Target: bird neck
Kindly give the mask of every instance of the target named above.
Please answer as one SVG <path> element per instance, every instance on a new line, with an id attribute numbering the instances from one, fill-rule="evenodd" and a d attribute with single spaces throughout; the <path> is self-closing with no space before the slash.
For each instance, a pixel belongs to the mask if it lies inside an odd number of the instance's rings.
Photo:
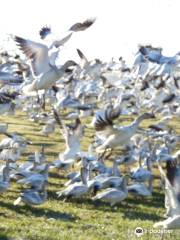
<path id="1" fill-rule="evenodd" d="M 9 181 L 9 166 L 5 166 L 7 167 L 4 167 L 3 172 L 3 181 Z"/>
<path id="2" fill-rule="evenodd" d="M 122 186 L 122 191 L 127 192 L 128 192 L 127 188 L 127 184 L 128 180 L 127 178 L 129 177 L 125 176 L 123 179 Z"/>
<path id="3" fill-rule="evenodd" d="M 114 160 L 113 167 L 113 175 L 115 176 L 119 176 L 120 175 L 120 171 L 119 171 L 117 162 L 115 161 Z"/>
<path id="4" fill-rule="evenodd" d="M 145 118 L 144 114 L 141 115 L 136 119 L 135 120 L 133 123 L 135 126 L 136 124 L 138 128 L 139 125 Z"/>

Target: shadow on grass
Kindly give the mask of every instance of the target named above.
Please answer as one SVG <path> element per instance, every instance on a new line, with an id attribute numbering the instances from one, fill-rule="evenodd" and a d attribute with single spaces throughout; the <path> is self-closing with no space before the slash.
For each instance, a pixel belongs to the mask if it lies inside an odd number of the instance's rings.
<path id="1" fill-rule="evenodd" d="M 58 169 L 54 169 L 56 170 L 49 172 L 49 177 L 51 178 L 55 178 L 59 180 L 63 180 L 61 179 L 66 180 L 67 180 L 67 178 L 64 174 L 63 175 L 61 171 L 58 171 Z"/>
<path id="2" fill-rule="evenodd" d="M 126 209 L 122 209 L 122 213 L 124 214 L 124 219 L 139 220 L 137 219 L 141 220 L 145 220 L 146 222 L 146 220 L 155 221 L 153 222 L 157 221 L 162 220 L 161 216 L 160 216 L 155 213 L 150 213 L 142 211 L 136 208 L 136 210 L 135 210 L 132 208 L 124 208 Z"/>
<path id="3" fill-rule="evenodd" d="M 159 192 L 153 192 L 152 197 L 134 197 L 132 196 L 127 199 L 128 204 L 133 205 L 131 206 L 136 205 L 142 205 L 156 208 L 160 208 L 164 206 L 164 194 Z"/>
<path id="4" fill-rule="evenodd" d="M 54 143 L 50 143 L 45 141 L 41 142 L 33 142 L 32 146 L 37 146 L 42 147 L 42 144 L 45 148 L 45 149 L 49 147 L 54 146 Z"/>
<path id="5" fill-rule="evenodd" d="M 153 197 L 151 198 L 129 198 L 124 201 L 123 202 L 118 204 L 113 207 L 110 206 L 110 204 L 104 202 L 99 200 L 97 201 L 93 201 L 89 198 L 91 197 L 83 198 L 70 198 L 66 200 L 66 201 L 70 203 L 75 204 L 75 206 L 81 208 L 83 207 L 90 210 L 96 210 L 106 212 L 121 212 L 124 216 L 124 218 L 136 220 L 138 219 L 143 220 L 157 221 L 162 219 L 161 216 L 157 215 L 152 209 L 148 212 L 147 210 L 142 210 L 140 206 L 141 205 L 149 207 L 154 207 L 158 209 L 163 207 L 164 205 L 164 195 L 160 193 L 155 193 Z M 53 198 L 58 199 L 60 200 L 58 201 L 62 201 L 63 199 L 56 198 L 58 197 L 52 193 Z"/>
<path id="6" fill-rule="evenodd" d="M 27 216 L 42 217 L 44 217 L 48 219 L 50 218 L 58 220 L 67 221 L 71 221 L 71 222 L 76 220 L 78 218 L 70 214 L 66 213 L 58 212 L 59 211 L 54 211 L 50 209 L 43 208 L 33 207 L 27 205 L 21 206 L 15 206 L 9 203 L 8 203 L 1 201 L 0 202 L 0 206 L 6 208 L 7 208 L 12 211 L 14 211 L 19 214 Z"/>
<path id="7" fill-rule="evenodd" d="M 0 232 L 0 239 L 3 240 L 10 240 L 12 238 L 8 237 L 5 233 Z M 0 227 L 0 231 L 3 231 L 1 229 Z"/>
<path id="8" fill-rule="evenodd" d="M 24 118 L 25 119 L 20 119 L 23 121 L 21 122 L 17 122 L 19 121 L 17 118 L 14 122 L 3 120 L 4 121 L 9 125 L 18 125 L 24 127 L 22 126 L 34 127 L 34 123 L 32 123 L 26 122 L 28 121 Z"/>

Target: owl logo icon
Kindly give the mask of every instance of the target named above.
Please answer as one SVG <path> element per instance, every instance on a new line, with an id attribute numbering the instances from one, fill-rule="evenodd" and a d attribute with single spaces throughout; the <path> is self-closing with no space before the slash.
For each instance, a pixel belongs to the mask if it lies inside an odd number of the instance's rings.
<path id="1" fill-rule="evenodd" d="M 144 234 L 144 230 L 140 227 L 137 227 L 135 230 L 135 235 L 138 237 L 142 236 Z"/>

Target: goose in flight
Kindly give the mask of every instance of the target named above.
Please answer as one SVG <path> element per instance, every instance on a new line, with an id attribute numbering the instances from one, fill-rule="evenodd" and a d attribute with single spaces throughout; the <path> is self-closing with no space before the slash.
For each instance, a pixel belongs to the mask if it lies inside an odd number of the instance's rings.
<path id="1" fill-rule="evenodd" d="M 53 41 L 51 46 L 49 47 L 43 43 L 33 41 L 16 36 L 14 36 L 14 39 L 17 45 L 22 51 L 30 62 L 31 68 L 32 71 L 34 76 L 39 76 L 39 75 L 49 71 L 52 67 L 53 66 L 55 66 L 55 60 L 57 56 L 56 54 L 54 55 L 53 53 L 53 58 L 51 55 L 50 57 L 51 53 L 49 50 L 54 46 L 58 49 L 64 42 L 65 40 L 60 39 L 60 40 Z M 82 23 L 80 23 L 74 24 L 70 29 L 70 31 L 75 32 L 82 31 L 89 27 L 93 24 L 95 20 L 93 19 L 89 19 Z M 51 29 L 47 27 L 43 27 L 40 31 L 40 35 L 41 39 L 46 39 L 49 34 L 51 33 Z"/>
<path id="2" fill-rule="evenodd" d="M 145 45 L 147 46 L 141 46 L 139 47 L 139 51 L 145 59 L 147 59 L 151 62 L 159 64 L 176 64 L 179 59 L 180 52 L 179 54 L 178 52 L 175 56 L 171 57 L 167 57 L 162 55 L 162 48 L 155 48 L 149 45 Z"/>
<path id="3" fill-rule="evenodd" d="M 119 106 L 114 109 L 110 106 L 105 111 L 101 111 L 97 113 L 95 118 L 94 121 L 94 127 L 96 131 L 96 133 L 98 137 L 102 142 L 102 144 L 96 148 L 96 151 L 101 153 L 105 151 L 105 150 L 109 148 L 111 149 L 115 147 L 124 145 L 124 146 L 128 144 L 131 138 L 136 132 L 140 123 L 145 119 L 154 118 L 154 114 L 150 113 L 144 113 L 134 120 L 130 125 L 118 127 L 114 125 L 113 120 L 119 116 L 121 112 Z"/>
<path id="4" fill-rule="evenodd" d="M 70 159 L 74 159 L 80 151 L 80 138 L 83 136 L 84 132 L 84 125 L 83 127 L 79 118 L 75 121 L 74 125 L 66 125 L 61 119 L 58 112 L 54 109 L 54 115 L 57 122 L 60 127 L 61 131 L 66 143 L 66 148 L 64 152 L 59 154 L 59 158 L 64 161 Z"/>
<path id="5" fill-rule="evenodd" d="M 46 40 L 46 42 L 51 42 L 51 46 L 50 44 L 49 49 L 52 49 L 53 47 L 58 48 L 66 43 L 71 37 L 73 33 L 83 31 L 90 27 L 95 21 L 97 19 L 93 18 L 89 18 L 82 22 L 79 22 L 74 24 L 68 29 L 67 34 L 65 37 L 58 39 L 54 37 L 50 27 L 46 26 L 42 27 L 39 32 L 40 37 L 42 40 Z"/>
<path id="6" fill-rule="evenodd" d="M 32 41 L 18 36 L 14 36 L 14 39 L 17 45 L 27 58 L 30 64 L 31 69 L 33 76 L 36 79 L 30 84 L 23 89 L 25 93 L 32 91 L 37 91 L 43 89 L 49 89 L 57 80 L 61 78 L 67 68 L 71 66 L 76 65 L 74 61 L 67 61 L 60 69 L 55 65 L 55 61 L 58 55 L 60 46 L 65 43 L 65 40 L 57 40 L 52 43 L 50 47 L 49 47 L 43 43 Z M 71 32 L 76 32 L 84 30 L 93 24 L 94 20 L 87 20 L 84 22 L 73 25 L 70 29 Z M 40 30 L 40 35 L 42 39 L 46 39 L 51 32 L 50 28 L 45 27 Z M 55 49 L 52 48 L 55 47 Z"/>

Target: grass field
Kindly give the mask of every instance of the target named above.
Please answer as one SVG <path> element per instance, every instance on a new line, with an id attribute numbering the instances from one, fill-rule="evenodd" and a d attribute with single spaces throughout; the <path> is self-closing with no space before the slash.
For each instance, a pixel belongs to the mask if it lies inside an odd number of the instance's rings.
<path id="1" fill-rule="evenodd" d="M 0 240 L 10 239 L 15 240 L 42 240 L 71 239 L 86 240 L 95 239 L 99 240 L 122 239 L 137 239 L 134 233 L 135 227 L 141 227 L 149 231 L 143 235 L 140 239 L 162 239 L 160 234 L 151 233 L 153 223 L 162 220 L 165 212 L 164 205 L 164 192 L 156 185 L 152 197 L 146 198 L 140 198 L 136 199 L 130 196 L 125 201 L 113 208 L 107 204 L 100 202 L 96 203 L 92 202 L 89 196 L 79 199 L 68 200 L 64 202 L 56 197 L 56 192 L 62 188 L 65 180 L 61 174 L 55 170 L 51 170 L 50 174 L 48 190 L 48 200 L 41 206 L 30 207 L 22 203 L 18 206 L 13 205 L 14 200 L 18 197 L 20 191 L 20 187 L 13 183 L 8 191 L 0 196 Z M 48 138 L 41 135 L 40 132 L 42 126 L 38 123 L 28 121 L 24 113 L 19 113 L 14 116 L 1 116 L 0 121 L 9 123 L 9 131 L 17 131 L 33 142 L 33 146 L 29 146 L 21 160 L 25 160 L 28 154 L 40 149 L 41 144 L 46 144 L 45 150 L 48 161 L 55 159 L 58 153 L 64 149 L 64 142 L 57 128 L 55 133 Z M 172 239 L 176 240 L 180 239 L 180 231 L 176 230 L 169 234 L 164 234 L 164 239 Z M 86 150 L 90 140 L 88 136 L 92 135 L 91 129 L 86 132 L 86 139 L 83 139 L 82 150 Z M 180 125 L 177 120 L 173 120 L 172 125 L 180 135 Z"/>

